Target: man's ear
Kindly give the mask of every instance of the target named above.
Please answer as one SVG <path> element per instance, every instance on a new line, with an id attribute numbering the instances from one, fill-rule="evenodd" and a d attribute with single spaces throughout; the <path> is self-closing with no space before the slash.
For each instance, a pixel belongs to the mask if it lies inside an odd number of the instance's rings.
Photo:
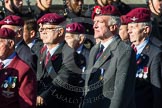
<path id="1" fill-rule="evenodd" d="M 33 30 L 31 30 L 30 33 L 30 38 L 34 38 L 36 36 L 36 32 Z"/>
<path id="2" fill-rule="evenodd" d="M 144 33 L 145 33 L 149 34 L 151 30 L 151 27 L 147 26 L 144 28 Z"/>
<path id="3" fill-rule="evenodd" d="M 80 39 L 79 44 L 82 44 L 84 42 L 85 38 L 85 34 L 80 34 L 79 37 Z"/>
<path id="4" fill-rule="evenodd" d="M 8 41 L 8 45 L 11 50 L 13 48 L 15 44 L 14 40 L 9 39 Z"/>
<path id="5" fill-rule="evenodd" d="M 59 31 L 59 36 L 61 36 L 65 34 L 64 32 L 66 31 L 62 28 L 60 28 Z"/>

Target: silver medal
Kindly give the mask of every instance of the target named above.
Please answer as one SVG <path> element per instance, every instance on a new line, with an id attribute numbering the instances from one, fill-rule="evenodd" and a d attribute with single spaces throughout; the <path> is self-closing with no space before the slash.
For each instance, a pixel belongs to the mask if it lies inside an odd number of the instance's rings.
<path id="1" fill-rule="evenodd" d="M 4 86 L 4 88 L 7 88 L 8 87 L 8 83 L 5 83 Z"/>
<path id="2" fill-rule="evenodd" d="M 143 77 L 143 73 L 140 73 L 139 76 L 139 78 L 142 78 Z"/>

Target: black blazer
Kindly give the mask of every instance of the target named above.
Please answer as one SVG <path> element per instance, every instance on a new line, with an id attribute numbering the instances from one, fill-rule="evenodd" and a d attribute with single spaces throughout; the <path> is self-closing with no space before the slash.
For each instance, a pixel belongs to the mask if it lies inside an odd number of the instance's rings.
<path id="1" fill-rule="evenodd" d="M 135 97 L 136 95 L 136 108 L 162 108 L 162 101 L 161 103 L 162 97 L 162 63 L 162 50 L 157 47 L 150 42 L 146 45 L 146 46 L 142 52 L 142 57 L 140 64 L 137 65 L 141 67 L 141 66 L 149 68 L 148 69 L 148 77 L 146 79 L 137 77 L 136 80 Z"/>
<path id="2" fill-rule="evenodd" d="M 23 39 L 16 48 L 15 50 L 20 58 L 31 67 L 34 72 L 36 72 L 37 66 L 36 68 L 37 60 L 37 59 L 35 55 L 33 54 L 32 53 L 30 49 L 27 45 Z"/>
<path id="3" fill-rule="evenodd" d="M 81 66 L 83 62 L 84 64 L 84 60 L 82 61 L 75 51 L 66 45 L 59 47 L 51 58 L 49 62 L 47 63 L 46 67 L 43 67 L 43 64 L 45 56 L 44 54 L 41 54 L 41 57 L 39 57 L 38 64 L 37 78 L 38 82 L 38 96 L 42 96 L 45 101 L 45 103 L 43 106 L 47 108 L 54 108 L 52 107 L 59 108 L 78 108 L 81 100 L 82 93 L 82 89 L 84 82 L 84 81 L 81 77 L 81 73 L 80 64 Z M 47 52 L 46 51 L 45 49 L 43 53 Z"/>
<path id="4" fill-rule="evenodd" d="M 83 108 L 135 108 L 134 93 L 135 83 L 136 63 L 135 57 L 135 53 L 131 47 L 124 42 L 118 37 L 116 36 L 114 40 L 105 50 L 95 63 L 94 63 L 96 55 L 99 49 L 99 44 L 96 45 L 91 49 L 89 59 L 88 67 L 86 71 L 85 90 L 85 97 L 83 103 Z"/>

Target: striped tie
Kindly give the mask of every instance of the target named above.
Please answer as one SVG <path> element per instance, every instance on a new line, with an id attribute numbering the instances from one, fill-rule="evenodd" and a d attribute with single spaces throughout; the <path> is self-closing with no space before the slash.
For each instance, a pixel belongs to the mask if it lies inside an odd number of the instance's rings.
<path id="1" fill-rule="evenodd" d="M 98 52 L 96 56 L 95 61 L 97 61 L 97 60 L 101 55 L 103 52 L 104 47 L 101 43 L 101 45 Z"/>

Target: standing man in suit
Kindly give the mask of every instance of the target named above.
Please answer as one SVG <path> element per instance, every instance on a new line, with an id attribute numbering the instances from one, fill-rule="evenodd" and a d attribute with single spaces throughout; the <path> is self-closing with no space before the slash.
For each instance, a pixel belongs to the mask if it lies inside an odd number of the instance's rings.
<path id="1" fill-rule="evenodd" d="M 87 73 L 85 83 L 85 97 L 83 101 L 83 108 L 133 108 L 135 107 L 134 102 L 134 98 L 135 78 L 136 66 L 135 57 L 135 53 L 129 45 L 128 45 L 120 39 L 117 34 L 117 31 L 120 25 L 119 25 L 117 21 L 121 19 L 117 16 L 119 15 L 118 9 L 111 5 L 108 5 L 101 8 L 95 9 L 93 12 L 92 16 L 94 23 L 93 27 L 94 29 L 94 38 L 96 39 L 100 39 L 100 42 L 91 49 L 90 54 L 89 60 L 88 67 L 86 71 Z"/>
<path id="2" fill-rule="evenodd" d="M 162 101 L 162 75 L 161 77 L 162 69 L 162 51 L 151 42 L 149 36 L 150 33 L 152 28 L 150 16 L 151 14 L 149 9 L 145 8 L 135 8 L 127 14 L 128 18 L 128 31 L 130 38 L 130 40 L 135 47 L 136 49 L 136 57 L 137 65 L 136 80 L 135 95 L 136 107 L 139 108 L 161 108 L 162 106 L 161 99 Z"/>
<path id="3" fill-rule="evenodd" d="M 87 63 L 88 63 L 89 52 L 90 52 L 91 47 L 88 47 L 84 44 L 86 44 L 85 42 L 86 38 L 84 32 L 85 34 L 85 29 L 83 25 L 80 23 L 74 22 L 76 23 L 71 23 L 66 25 L 66 29 L 65 40 L 66 42 L 70 47 L 75 49 L 77 53 L 81 55 L 85 58 L 86 62 L 82 68 L 83 68 L 83 72 L 85 68 Z"/>
<path id="4" fill-rule="evenodd" d="M 48 13 L 50 14 L 46 14 L 40 18 L 37 23 L 41 24 L 42 25 L 39 31 L 41 32 L 43 42 L 45 46 L 41 49 L 40 54 L 40 56 L 38 60 L 37 76 L 38 86 L 37 107 L 40 108 L 54 108 L 52 107 L 59 108 L 78 108 L 80 100 L 81 95 L 83 90 L 76 89 L 78 88 L 82 89 L 82 87 L 84 83 L 82 78 L 81 77 L 81 71 L 80 67 L 82 63 L 82 60 L 81 63 L 79 58 L 80 58 L 73 48 L 69 47 L 64 41 L 65 32 L 64 29 L 64 24 L 65 18 L 55 13 Z"/>
<path id="5" fill-rule="evenodd" d="M 15 45 L 15 49 L 19 57 L 24 61 L 32 68 L 35 73 L 36 71 L 36 60 L 35 55 L 32 54 L 30 49 L 27 45 L 23 39 L 23 31 L 24 21 L 21 17 L 14 15 L 10 15 L 4 18 L 4 19 L 0 21 L 1 28 L 9 28 L 15 31 L 16 32 L 15 41 L 16 42 Z"/>
<path id="6" fill-rule="evenodd" d="M 23 61 L 19 58 L 15 50 L 15 37 L 16 33 L 12 30 L 7 28 L 4 28 L 0 29 L 0 60 L 3 65 L 1 65 L 0 74 L 0 87 L 1 85 L 0 92 L 0 99 L 1 105 L 0 103 L 0 108 L 34 108 L 36 107 L 35 102 L 36 104 L 36 87 L 37 89 L 36 80 L 36 76 L 35 74 L 29 66 Z"/>

